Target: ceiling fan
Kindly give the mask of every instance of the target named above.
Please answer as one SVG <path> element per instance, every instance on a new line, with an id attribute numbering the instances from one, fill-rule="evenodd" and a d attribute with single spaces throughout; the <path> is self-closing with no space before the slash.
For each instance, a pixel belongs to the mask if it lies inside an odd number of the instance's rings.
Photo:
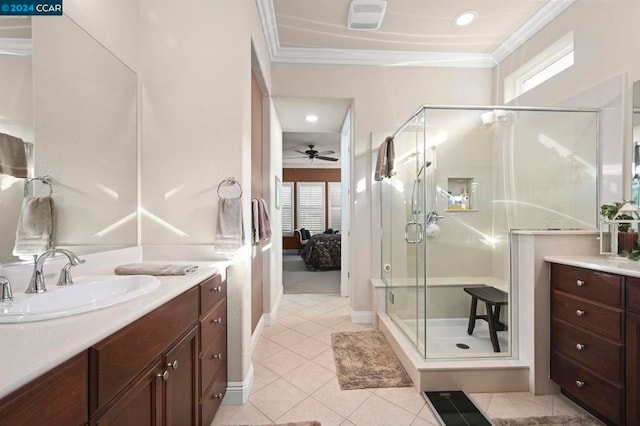
<path id="1" fill-rule="evenodd" d="M 284 159 L 301 158 L 307 158 L 311 160 L 320 159 L 318 160 L 330 161 L 334 162 L 340 159 L 333 157 L 327 157 L 326 155 L 334 154 L 336 151 L 329 150 L 320 152 L 314 149 L 315 145 L 308 145 L 309 149 L 305 151 L 293 150 L 298 153 L 303 155 L 303 157 L 289 157 Z"/>

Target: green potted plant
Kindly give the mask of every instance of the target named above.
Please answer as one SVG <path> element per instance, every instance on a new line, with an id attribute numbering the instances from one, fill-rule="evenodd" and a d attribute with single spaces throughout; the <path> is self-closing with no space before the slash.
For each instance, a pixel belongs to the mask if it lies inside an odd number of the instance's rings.
<path id="1" fill-rule="evenodd" d="M 631 223 L 618 223 L 618 253 L 633 259 L 634 260 L 640 259 L 640 250 L 638 247 L 638 232 L 631 229 Z M 632 220 L 635 218 L 626 213 L 618 214 L 623 207 L 629 203 L 624 201 L 622 202 L 616 202 L 609 204 L 603 204 L 600 209 L 601 216 L 610 220 Z"/>

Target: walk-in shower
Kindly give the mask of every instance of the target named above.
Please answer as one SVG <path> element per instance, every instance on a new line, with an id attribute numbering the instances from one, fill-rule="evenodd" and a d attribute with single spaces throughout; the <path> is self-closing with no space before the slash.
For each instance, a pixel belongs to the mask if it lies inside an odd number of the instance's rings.
<path id="1" fill-rule="evenodd" d="M 594 229 L 597 225 L 598 139 L 598 114 L 596 110 L 580 109 L 505 107 L 439 107 L 423 106 L 394 134 L 395 154 L 395 176 L 381 181 L 381 275 L 386 285 L 386 312 L 412 341 L 424 358 L 435 359 L 469 357 L 512 357 L 517 355 L 514 345 L 517 335 L 514 303 L 517 286 L 511 278 L 509 235 L 514 230 Z M 484 286 L 490 288 L 497 300 L 504 296 L 496 326 L 497 345 L 492 343 L 487 320 L 478 319 L 470 335 L 469 320 L 472 309 L 470 289 Z M 477 316 L 486 315 L 484 298 L 477 302 Z"/>

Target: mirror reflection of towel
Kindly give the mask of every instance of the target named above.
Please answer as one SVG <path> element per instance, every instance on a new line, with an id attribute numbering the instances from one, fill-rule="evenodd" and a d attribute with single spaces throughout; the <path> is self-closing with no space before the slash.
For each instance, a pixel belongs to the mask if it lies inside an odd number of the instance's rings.
<path id="1" fill-rule="evenodd" d="M 42 197 L 28 197 L 24 199 L 18 222 L 15 245 L 13 251 L 13 255 L 17 256 L 28 255 L 37 255 L 46 251 L 52 247 L 52 239 L 54 228 L 54 209 L 53 199 L 47 195 Z"/>
<path id="2" fill-rule="evenodd" d="M 0 133 L 0 173 L 9 175 L 20 178 L 24 178 L 28 177 L 28 170 L 26 150 L 25 144 L 22 139 L 2 133 Z"/>

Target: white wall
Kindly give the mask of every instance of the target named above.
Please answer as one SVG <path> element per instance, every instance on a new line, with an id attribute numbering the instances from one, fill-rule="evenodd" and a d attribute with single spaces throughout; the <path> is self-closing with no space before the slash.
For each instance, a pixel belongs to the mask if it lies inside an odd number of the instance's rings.
<path id="1" fill-rule="evenodd" d="M 353 311 L 371 311 L 368 279 L 380 275 L 379 254 L 379 214 L 377 200 L 379 189 L 373 182 L 372 167 L 372 144 L 370 140 L 370 133 L 392 134 L 421 104 L 489 104 L 491 99 L 491 70 L 480 69 L 424 68 L 407 68 L 273 63 L 273 96 L 292 97 L 316 97 L 353 98 L 354 166 L 352 178 L 353 217 L 358 218 L 352 225 L 352 250 L 354 254 L 351 269 L 351 303 Z M 359 193 L 355 189 L 361 179 L 365 184 L 365 190 Z M 376 148 L 382 140 L 372 142 Z"/>

